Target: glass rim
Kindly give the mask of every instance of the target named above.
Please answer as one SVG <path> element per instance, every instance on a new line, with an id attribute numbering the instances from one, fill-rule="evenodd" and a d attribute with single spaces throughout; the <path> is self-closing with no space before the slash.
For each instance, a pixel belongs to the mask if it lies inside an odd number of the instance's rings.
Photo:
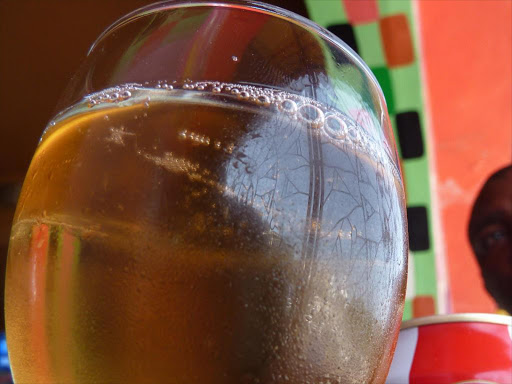
<path id="1" fill-rule="evenodd" d="M 188 0 L 165 0 L 138 8 L 113 22 L 102 32 L 92 44 L 88 51 L 87 56 L 89 56 L 99 43 L 110 34 L 125 25 L 135 20 L 160 11 L 178 8 L 207 7 L 227 7 L 243 9 L 263 13 L 272 16 L 284 19 L 303 27 L 318 34 L 336 47 L 347 53 L 362 69 L 375 86 L 380 91 L 387 110 L 387 103 L 383 95 L 383 91 L 375 76 L 368 66 L 354 50 L 331 32 L 308 19 L 293 12 L 280 7 L 253 0 L 214 0 L 210 1 Z"/>

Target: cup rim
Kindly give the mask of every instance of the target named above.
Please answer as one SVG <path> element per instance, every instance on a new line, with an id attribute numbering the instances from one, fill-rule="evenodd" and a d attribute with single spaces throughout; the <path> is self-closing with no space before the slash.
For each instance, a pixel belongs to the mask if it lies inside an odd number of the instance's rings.
<path id="1" fill-rule="evenodd" d="M 88 51 L 87 56 L 89 56 L 99 43 L 110 34 L 125 25 L 137 19 L 160 11 L 169 10 L 176 8 L 209 7 L 220 7 L 244 9 L 266 14 L 286 20 L 316 33 L 339 49 L 346 52 L 354 62 L 358 64 L 379 91 L 383 96 L 383 91 L 375 76 L 368 66 L 356 52 L 344 42 L 331 32 L 308 19 L 293 12 L 280 7 L 252 0 L 214 0 L 210 1 L 188 0 L 165 0 L 138 8 L 113 22 L 102 32 L 92 44 Z M 384 104 L 387 110 L 387 101 L 382 97 Z"/>
<path id="2" fill-rule="evenodd" d="M 455 314 L 445 314 L 428 316 L 411 319 L 403 322 L 401 326 L 401 330 L 430 325 L 465 322 L 476 323 L 487 323 L 512 326 L 512 317 L 505 315 L 486 313 L 457 313 Z"/>

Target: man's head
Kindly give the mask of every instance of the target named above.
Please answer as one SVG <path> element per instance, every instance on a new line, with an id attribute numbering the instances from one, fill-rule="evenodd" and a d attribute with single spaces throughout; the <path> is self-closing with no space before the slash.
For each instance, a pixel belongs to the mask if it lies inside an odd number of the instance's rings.
<path id="1" fill-rule="evenodd" d="M 496 301 L 500 307 L 512 314 L 512 166 L 508 166 L 494 173 L 483 186 L 474 204 L 468 228 L 470 242 L 480 266 L 486 289 Z"/>

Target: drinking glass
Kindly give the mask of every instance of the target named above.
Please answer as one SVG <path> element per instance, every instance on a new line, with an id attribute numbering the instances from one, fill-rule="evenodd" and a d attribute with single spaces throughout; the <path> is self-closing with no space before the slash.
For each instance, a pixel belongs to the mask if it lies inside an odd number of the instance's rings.
<path id="1" fill-rule="evenodd" d="M 205 2 L 167 1 L 140 9 L 115 22 L 95 42 L 63 96 L 58 113 L 44 130 L 24 182 L 12 228 L 6 276 L 6 329 L 15 383 L 252 383 L 379 383 L 386 379 L 403 311 L 408 249 L 403 186 L 391 128 L 382 91 L 369 69 L 349 47 L 325 30 L 299 16 L 279 8 L 252 1 Z"/>

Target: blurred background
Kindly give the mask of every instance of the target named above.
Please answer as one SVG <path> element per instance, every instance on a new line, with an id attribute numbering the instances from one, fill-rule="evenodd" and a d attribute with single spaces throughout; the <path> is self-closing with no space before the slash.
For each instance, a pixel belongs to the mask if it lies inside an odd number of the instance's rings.
<path id="1" fill-rule="evenodd" d="M 410 239 L 410 272 L 404 318 L 440 313 L 465 312 L 496 312 L 496 305 L 484 289 L 477 264 L 471 252 L 466 232 L 471 206 L 482 184 L 493 171 L 512 161 L 512 2 L 500 0 L 475 1 L 443 0 L 271 0 L 267 3 L 283 7 L 310 18 L 340 37 L 362 56 L 377 77 L 385 94 L 399 152 L 406 186 Z M 55 107 L 61 93 L 96 37 L 117 18 L 152 1 L 142 0 L 0 0 L 0 114 L 3 118 L 0 124 L 0 282 L 2 288 L 11 222 L 22 181 L 42 130 L 56 112 Z M 2 313 L 0 328 L 4 328 Z"/>

